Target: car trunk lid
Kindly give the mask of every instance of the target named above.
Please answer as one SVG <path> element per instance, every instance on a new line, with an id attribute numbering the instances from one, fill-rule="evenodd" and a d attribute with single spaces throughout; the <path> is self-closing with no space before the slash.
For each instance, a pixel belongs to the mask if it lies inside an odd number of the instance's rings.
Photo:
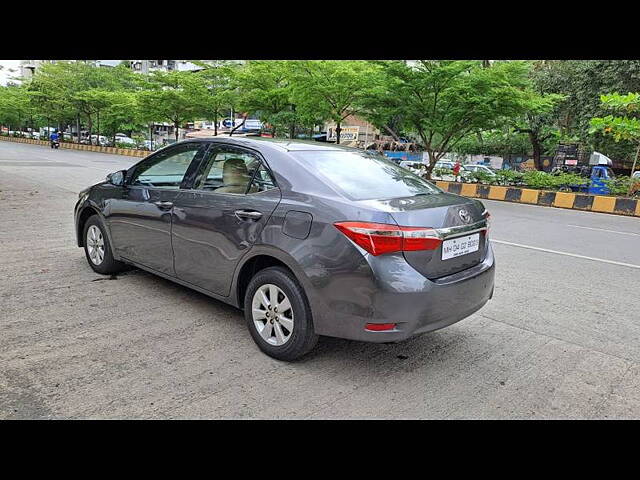
<path id="1" fill-rule="evenodd" d="M 486 249 L 486 213 L 481 202 L 447 193 L 437 193 L 410 197 L 376 201 L 378 207 L 389 212 L 399 226 L 434 228 L 443 242 L 434 250 L 403 251 L 403 255 L 410 265 L 429 279 L 434 279 L 453 274 L 472 267 L 483 261 Z M 478 247 L 475 251 L 443 260 L 443 245 L 456 249 L 465 237 L 477 235 Z M 458 239 L 458 242 L 445 242 L 452 239 Z M 456 253 L 449 251 L 450 256 Z M 454 247 L 452 243 L 459 244 Z"/>

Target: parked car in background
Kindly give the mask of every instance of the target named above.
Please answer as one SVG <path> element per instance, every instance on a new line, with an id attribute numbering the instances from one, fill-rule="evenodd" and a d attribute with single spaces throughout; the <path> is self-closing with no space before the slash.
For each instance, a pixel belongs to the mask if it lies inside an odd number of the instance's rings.
<path id="1" fill-rule="evenodd" d="M 640 169 L 639 171 L 635 171 L 633 175 L 633 178 L 636 179 L 640 180 Z"/>
<path id="2" fill-rule="evenodd" d="M 106 136 L 100 135 L 98 141 L 98 136 L 97 134 L 93 134 L 92 136 L 91 134 L 91 139 L 90 143 L 94 145 L 96 145 L 97 140 L 101 146 L 108 146 L 110 143 L 109 139 Z"/>
<path id="3" fill-rule="evenodd" d="M 460 162 L 444 161 L 440 161 L 436 162 L 436 163 L 432 172 L 431 178 L 436 180 L 451 181 L 457 181 L 465 179 L 469 172 L 467 172 L 465 165 L 460 164 L 459 178 L 451 173 L 440 173 L 441 170 L 448 170 L 453 172 L 456 163 Z"/>
<path id="4" fill-rule="evenodd" d="M 469 172 L 471 173 L 476 172 L 480 172 L 492 177 L 496 176 L 496 172 L 487 166 L 479 164 L 465 164 L 464 167 L 465 172 Z"/>
<path id="5" fill-rule="evenodd" d="M 121 133 L 116 133 L 115 138 L 116 143 L 119 143 L 131 145 L 135 146 L 136 145 L 136 141 L 126 135 Z"/>
<path id="6" fill-rule="evenodd" d="M 160 142 L 148 140 L 145 140 L 137 144 L 137 147 L 140 148 L 151 151 L 153 150 L 157 150 L 161 146 Z"/>
<path id="7" fill-rule="evenodd" d="M 114 274 L 129 263 L 244 310 L 244 317 L 251 336 L 262 351 L 279 360 L 295 360 L 312 349 L 321 335 L 373 342 L 394 342 L 451 325 L 479 310 L 493 295 L 495 266 L 488 234 L 489 215 L 481 201 L 447 193 L 383 157 L 366 154 L 361 150 L 313 142 L 263 140 L 250 137 L 211 137 L 178 142 L 155 152 L 125 171 L 113 172 L 105 181 L 81 191 L 74 211 L 77 246 L 84 248 L 88 265 L 99 274 Z M 93 301 L 100 301 L 99 291 Z"/>
<path id="8" fill-rule="evenodd" d="M 426 165 L 420 162 L 408 161 L 404 160 L 406 161 L 400 161 L 399 166 L 407 169 L 414 173 L 419 175 L 425 172 L 426 170 Z"/>

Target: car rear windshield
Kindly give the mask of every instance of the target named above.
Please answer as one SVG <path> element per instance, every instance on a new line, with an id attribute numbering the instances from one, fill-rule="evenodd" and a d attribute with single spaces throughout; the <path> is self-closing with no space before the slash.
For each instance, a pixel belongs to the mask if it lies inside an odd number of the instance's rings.
<path id="1" fill-rule="evenodd" d="M 439 189 L 427 181 L 382 156 L 355 152 L 319 151 L 299 151 L 290 153 L 312 171 L 316 172 L 327 180 L 341 193 L 353 200 L 387 199 L 391 198 L 410 197 L 415 195 L 440 193 Z"/>

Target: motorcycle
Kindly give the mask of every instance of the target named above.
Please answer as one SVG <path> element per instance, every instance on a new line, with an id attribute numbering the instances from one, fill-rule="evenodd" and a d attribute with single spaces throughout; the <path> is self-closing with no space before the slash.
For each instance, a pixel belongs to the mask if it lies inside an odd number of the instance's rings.
<path id="1" fill-rule="evenodd" d="M 51 148 L 54 149 L 58 149 L 60 145 L 60 144 L 59 140 L 51 140 Z"/>

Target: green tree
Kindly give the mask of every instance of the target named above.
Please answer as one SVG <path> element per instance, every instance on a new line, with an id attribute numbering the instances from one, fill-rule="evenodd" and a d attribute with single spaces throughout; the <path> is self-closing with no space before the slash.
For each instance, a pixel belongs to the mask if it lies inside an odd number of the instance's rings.
<path id="1" fill-rule="evenodd" d="M 542 170 L 543 168 L 541 157 L 545 150 L 545 142 L 550 139 L 557 138 L 561 133 L 555 124 L 554 107 L 563 97 L 558 94 L 549 94 L 539 93 L 532 89 L 526 89 L 526 110 L 524 114 L 515 120 L 514 125 L 515 130 L 528 136 L 532 149 L 534 163 L 536 170 Z"/>
<path id="2" fill-rule="evenodd" d="M 261 121 L 272 126 L 272 134 L 275 136 L 280 126 L 286 126 L 290 133 L 295 129 L 295 113 L 296 109 L 292 99 L 291 70 L 290 62 L 284 61 L 255 60 L 248 62 L 237 74 L 235 79 L 239 94 L 239 108 L 245 111 L 256 113 Z"/>
<path id="3" fill-rule="evenodd" d="M 427 175 L 429 179 L 436 162 L 448 151 L 454 151 L 460 141 L 472 134 L 501 127 L 508 120 L 522 116 L 530 105 L 531 93 L 527 90 L 530 86 L 528 78 L 528 64 L 524 62 L 496 62 L 489 68 L 483 68 L 480 61 L 432 61 L 422 60 L 411 66 L 399 61 L 381 62 L 385 73 L 384 92 L 374 104 L 383 104 L 382 115 L 402 115 L 405 127 L 416 132 L 429 156 Z"/>
<path id="4" fill-rule="evenodd" d="M 5 125 L 10 130 L 17 128 L 20 129 L 26 124 L 27 120 L 32 114 L 28 95 L 25 89 L 16 85 L 0 86 L 0 124 Z"/>
<path id="5" fill-rule="evenodd" d="M 640 92 L 640 60 L 552 60 L 536 62 L 534 70 L 534 81 L 543 92 L 561 94 L 564 98 L 558 105 L 555 113 L 557 124 L 563 136 L 576 137 L 580 142 L 613 158 L 630 160 L 634 158 L 636 150 L 635 142 L 622 139 L 615 141 L 613 137 L 601 131 L 592 132 L 590 123 L 592 118 L 607 115 L 606 107 L 600 100 L 600 96 L 612 92 Z"/>
<path id="6" fill-rule="evenodd" d="M 196 61 L 196 63 L 205 69 L 195 74 L 202 83 L 202 87 L 206 90 L 207 95 L 203 97 L 201 106 L 202 108 L 202 114 L 205 119 L 213 121 L 214 125 L 214 135 L 218 134 L 218 121 L 230 107 L 234 106 L 237 101 L 237 93 L 234 81 L 238 69 L 236 64 L 225 61 L 220 61 L 213 65 Z"/>
<path id="7" fill-rule="evenodd" d="M 291 84 L 292 100 L 305 119 L 317 118 L 324 120 L 330 120 L 336 123 L 336 143 L 340 143 L 341 124 L 347 117 L 365 112 L 367 103 L 373 95 L 379 84 L 376 80 L 380 78 L 378 66 L 370 62 L 358 61 L 295 61 L 290 63 L 292 68 Z"/>
<path id="8" fill-rule="evenodd" d="M 139 94 L 138 101 L 142 118 L 148 122 L 169 122 L 174 126 L 176 142 L 179 134 L 178 129 L 187 122 L 192 121 L 206 114 L 205 108 L 208 92 L 200 77 L 190 72 L 177 71 L 165 72 L 157 71 L 150 74 L 146 85 L 146 89 Z"/>
<path id="9" fill-rule="evenodd" d="M 640 154 L 640 120 L 638 116 L 640 113 L 640 93 L 630 93 L 626 95 L 622 95 L 618 93 L 608 94 L 600 97 L 602 103 L 607 109 L 626 114 L 627 115 L 619 116 L 608 115 L 604 117 L 596 117 L 591 120 L 591 132 L 594 133 L 599 131 L 612 136 L 616 142 L 623 141 L 633 142 L 636 146 L 636 151 L 631 172 L 632 177 Z"/>

